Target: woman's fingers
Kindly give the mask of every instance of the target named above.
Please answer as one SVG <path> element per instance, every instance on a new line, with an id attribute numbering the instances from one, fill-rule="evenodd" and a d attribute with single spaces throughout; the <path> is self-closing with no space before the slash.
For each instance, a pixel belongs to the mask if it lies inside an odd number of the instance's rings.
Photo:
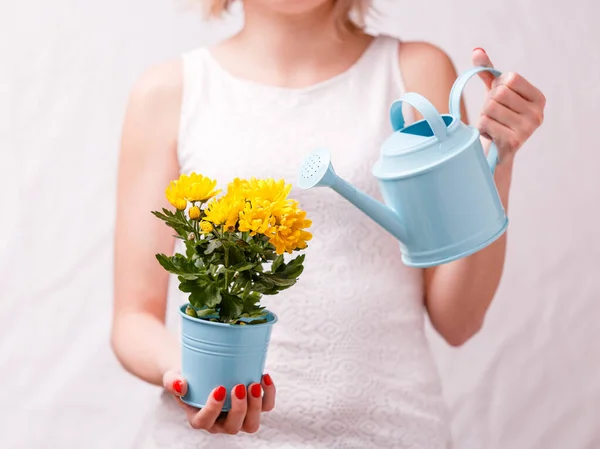
<path id="1" fill-rule="evenodd" d="M 174 371 L 169 371 L 164 374 L 163 379 L 163 386 L 167 391 L 176 396 L 180 397 L 186 394 L 187 390 L 187 383 L 183 377 L 178 373 Z"/>
<path id="2" fill-rule="evenodd" d="M 276 388 L 269 374 L 263 376 L 261 383 L 255 383 L 248 386 L 238 385 L 231 390 L 231 408 L 224 418 L 220 418 L 224 401 L 227 393 L 226 389 L 222 386 L 214 389 L 207 400 L 206 404 L 201 410 L 184 403 L 181 398 L 187 390 L 187 384 L 180 374 L 176 372 L 167 372 L 163 379 L 164 388 L 173 394 L 178 403 L 185 410 L 190 426 L 196 429 L 202 429 L 212 433 L 219 433 L 236 434 L 240 432 L 255 433 L 260 427 L 261 413 L 271 411 L 275 405 Z"/>
<path id="3" fill-rule="evenodd" d="M 498 84 L 489 92 L 489 98 L 519 114 L 524 114 L 528 112 L 530 108 L 530 103 L 517 93 L 504 84 Z"/>
<path id="4" fill-rule="evenodd" d="M 479 126 L 482 135 L 491 137 L 490 138 L 495 142 L 499 149 L 504 150 L 503 153 L 507 152 L 511 154 L 515 152 L 521 145 L 521 141 L 514 131 L 503 124 L 486 115 L 482 115 L 479 120 Z"/>
<path id="5" fill-rule="evenodd" d="M 257 383 L 249 384 L 248 391 L 248 403 L 246 416 L 243 424 L 242 431 L 249 433 L 254 433 L 259 429 L 262 410 L 262 390 L 261 385 Z"/>
<path id="6" fill-rule="evenodd" d="M 233 391 L 231 393 L 231 408 L 228 412 L 227 416 L 224 421 L 220 426 L 225 433 L 233 435 L 238 433 L 241 430 L 245 420 L 248 406 L 246 386 L 241 384 L 234 387 Z"/>
<path id="7" fill-rule="evenodd" d="M 202 429 L 207 430 L 212 429 L 222 410 L 223 404 L 227 393 L 225 387 L 221 386 L 212 391 L 204 407 L 191 416 L 188 413 L 188 419 L 191 426 L 196 429 Z"/>
<path id="8" fill-rule="evenodd" d="M 545 106 L 546 99 L 540 90 L 534 86 L 525 78 L 523 76 L 513 72 L 508 72 L 500 76 L 498 82 L 499 85 L 505 85 L 524 99 L 530 102 Z"/>
<path id="9" fill-rule="evenodd" d="M 264 393 L 262 401 L 262 411 L 267 412 L 271 411 L 275 405 L 276 389 L 274 384 L 269 374 L 265 374 L 262 379 L 262 386 Z"/>
<path id="10" fill-rule="evenodd" d="M 484 49 L 480 48 L 475 48 L 472 55 L 472 59 L 474 66 L 494 67 L 489 57 Z M 487 71 L 483 71 L 478 74 L 481 79 L 482 79 L 488 90 L 491 89 L 495 80 L 495 76 L 491 73 Z"/>
<path id="11" fill-rule="evenodd" d="M 483 114 L 509 128 L 514 130 L 518 129 L 523 121 L 521 115 L 504 105 L 493 98 L 491 98 L 486 104 L 483 110 Z"/>

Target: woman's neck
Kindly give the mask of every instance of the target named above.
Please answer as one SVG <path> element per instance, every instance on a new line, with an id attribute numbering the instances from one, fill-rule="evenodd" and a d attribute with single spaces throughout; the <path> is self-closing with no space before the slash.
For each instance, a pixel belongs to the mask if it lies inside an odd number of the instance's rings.
<path id="1" fill-rule="evenodd" d="M 283 14 L 253 2 L 246 2 L 245 7 L 245 24 L 240 32 L 215 48 L 213 54 L 223 67 L 235 76 L 266 84 L 288 87 L 304 87 L 334 76 L 350 67 L 367 48 L 372 38 L 353 26 L 344 27 L 337 24 L 332 3 L 325 3 L 311 11 L 295 14 Z"/>

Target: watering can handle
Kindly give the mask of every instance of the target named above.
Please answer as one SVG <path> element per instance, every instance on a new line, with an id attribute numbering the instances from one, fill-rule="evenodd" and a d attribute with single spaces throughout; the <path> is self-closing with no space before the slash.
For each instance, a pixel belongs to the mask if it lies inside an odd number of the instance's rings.
<path id="1" fill-rule="evenodd" d="M 496 76 L 500 76 L 501 72 L 494 68 L 478 66 L 462 73 L 455 81 L 450 93 L 449 112 L 455 119 L 460 120 L 461 116 L 461 99 L 464 88 L 470 79 L 475 75 L 486 70 Z"/>
<path id="2" fill-rule="evenodd" d="M 460 75 L 455 82 L 451 90 L 449 104 L 449 111 L 455 120 L 461 121 L 461 100 L 463 91 L 471 77 L 483 71 L 488 71 L 497 77 L 501 75 L 500 71 L 494 68 L 484 67 L 480 66 L 478 67 L 474 67 Z M 498 154 L 497 147 L 493 141 L 488 151 L 487 159 L 492 173 L 494 173 L 498 160 Z"/>
<path id="3" fill-rule="evenodd" d="M 390 109 L 390 119 L 394 132 L 404 128 L 405 122 L 402 111 L 403 103 L 408 103 L 420 112 L 430 126 L 435 136 L 441 141 L 447 137 L 447 129 L 446 125 L 438 111 L 432 103 L 424 97 L 415 93 L 409 92 L 399 99 L 393 102 Z"/>

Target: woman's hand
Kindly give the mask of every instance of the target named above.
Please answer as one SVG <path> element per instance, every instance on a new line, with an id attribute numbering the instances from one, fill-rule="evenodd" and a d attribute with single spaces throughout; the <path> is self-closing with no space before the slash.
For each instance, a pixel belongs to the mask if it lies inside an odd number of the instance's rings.
<path id="1" fill-rule="evenodd" d="M 495 141 L 498 150 L 500 164 L 512 161 L 517 151 L 543 122 L 546 99 L 542 92 L 517 73 L 504 73 L 496 78 L 490 72 L 480 72 L 480 76 L 488 87 L 488 97 L 482 113 L 479 118 L 478 127 L 482 136 Z M 494 67 L 484 49 L 478 48 L 473 51 L 472 59 L 475 66 Z"/>
<path id="2" fill-rule="evenodd" d="M 163 387 L 172 394 L 176 400 L 185 411 L 190 425 L 196 429 L 202 429 L 212 433 L 224 433 L 232 435 L 242 432 L 253 433 L 259 429 L 261 413 L 270 411 L 274 408 L 276 392 L 275 386 L 268 374 L 263 376 L 261 384 L 255 383 L 251 384 L 247 387 L 241 384 L 234 387 L 233 391 L 227 392 L 224 387 L 217 387 L 211 393 L 204 408 L 198 409 L 182 402 L 181 397 L 187 392 L 187 383 L 180 373 L 169 371 L 163 377 Z M 231 395 L 231 408 L 225 416 L 221 416 L 223 403 L 227 394 Z"/>

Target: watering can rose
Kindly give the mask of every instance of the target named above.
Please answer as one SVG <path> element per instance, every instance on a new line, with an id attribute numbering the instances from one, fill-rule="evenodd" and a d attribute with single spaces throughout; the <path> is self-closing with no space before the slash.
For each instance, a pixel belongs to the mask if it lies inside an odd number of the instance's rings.
<path id="1" fill-rule="evenodd" d="M 263 294 L 273 295 L 294 285 L 303 270 L 304 253 L 286 261 L 286 257 L 306 248 L 313 235 L 307 230 L 312 224 L 296 200 L 288 198 L 292 186 L 281 180 L 252 178 L 247 180 L 237 178 L 230 183 L 225 194 L 219 197 L 216 181 L 199 174 L 191 173 L 171 182 L 164 193 L 175 211 L 165 210 L 152 212 L 175 231 L 186 247 L 186 254 L 156 255 L 159 262 L 167 271 L 178 276 L 180 290 L 189 294 L 189 314 L 210 320 L 238 324 L 252 324 L 262 322 L 264 308 L 259 305 Z"/>

